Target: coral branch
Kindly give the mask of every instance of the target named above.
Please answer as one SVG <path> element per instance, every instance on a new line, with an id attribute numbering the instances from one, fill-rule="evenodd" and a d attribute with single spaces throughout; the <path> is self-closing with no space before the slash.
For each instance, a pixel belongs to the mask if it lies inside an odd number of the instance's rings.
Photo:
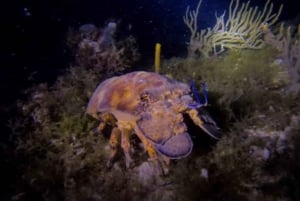
<path id="1" fill-rule="evenodd" d="M 300 23 L 297 28 L 293 32 L 292 26 L 287 26 L 287 27 L 282 23 L 279 28 L 278 32 L 274 33 L 269 29 L 267 25 L 263 25 L 264 34 L 264 38 L 265 42 L 275 48 L 279 51 L 279 56 L 281 60 L 283 65 L 287 68 L 288 73 L 293 83 L 297 83 L 299 82 L 300 74 L 300 41 L 299 43 L 300 37 Z"/>
<path id="2" fill-rule="evenodd" d="M 216 55 L 219 54 L 227 49 L 243 49 L 248 48 L 253 49 L 257 49 L 262 47 L 264 43 L 262 36 L 263 32 L 261 28 L 262 23 L 268 23 L 270 26 L 277 22 L 279 16 L 282 10 L 282 4 L 277 13 L 273 13 L 273 4 L 268 0 L 264 6 L 263 10 L 259 11 L 258 7 L 250 7 L 250 1 L 240 4 L 239 0 L 232 0 L 229 6 L 228 19 L 224 21 L 225 12 L 220 16 L 216 16 L 216 23 L 213 28 L 208 28 L 197 32 L 197 21 L 199 10 L 202 0 L 199 2 L 195 11 L 190 11 L 188 6 L 184 20 L 184 22 L 188 27 L 191 32 L 190 41 L 188 47 L 188 57 L 195 57 L 199 54 L 209 58 L 212 54 Z"/>

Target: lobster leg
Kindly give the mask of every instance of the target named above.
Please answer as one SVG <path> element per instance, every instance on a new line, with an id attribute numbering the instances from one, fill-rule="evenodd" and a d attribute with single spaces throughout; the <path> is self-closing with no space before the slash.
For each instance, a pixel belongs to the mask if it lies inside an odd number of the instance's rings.
<path id="1" fill-rule="evenodd" d="M 109 143 L 111 150 L 110 156 L 106 166 L 109 168 L 111 168 L 113 164 L 113 161 L 117 153 L 117 150 L 119 145 L 121 133 L 119 129 L 116 127 L 114 127 L 111 133 L 110 140 L 109 138 Z"/>
<path id="2" fill-rule="evenodd" d="M 162 174 L 163 175 L 167 175 L 169 171 L 168 169 L 169 168 L 165 166 L 164 163 L 160 162 L 158 155 L 155 148 L 151 142 L 145 137 L 143 133 L 137 125 L 135 128 L 135 132 L 136 134 L 142 142 L 150 158 L 155 164 L 155 166 L 159 169 Z"/>
<path id="3" fill-rule="evenodd" d="M 124 152 L 125 156 L 125 158 L 126 168 L 130 168 L 131 165 L 133 160 L 132 159 L 130 155 L 130 150 L 131 146 L 130 142 L 130 138 L 132 131 L 131 129 L 123 128 L 122 127 L 121 134 L 121 146 Z"/>

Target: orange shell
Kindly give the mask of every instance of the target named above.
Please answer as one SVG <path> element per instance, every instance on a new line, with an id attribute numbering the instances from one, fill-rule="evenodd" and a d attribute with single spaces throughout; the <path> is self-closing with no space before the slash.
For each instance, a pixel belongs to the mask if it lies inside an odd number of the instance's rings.
<path id="1" fill-rule="evenodd" d="M 99 85 L 92 96 L 88 104 L 87 113 L 91 115 L 97 119 L 97 112 L 109 112 L 113 114 L 118 120 L 136 120 L 139 118 L 139 114 L 142 109 L 141 106 L 142 101 L 141 100 L 143 94 L 147 94 L 151 96 L 151 100 L 155 100 L 162 99 L 173 91 L 189 91 L 189 87 L 185 84 L 178 82 L 167 77 L 156 73 L 140 71 L 137 71 L 120 76 L 111 78 L 106 80 Z"/>

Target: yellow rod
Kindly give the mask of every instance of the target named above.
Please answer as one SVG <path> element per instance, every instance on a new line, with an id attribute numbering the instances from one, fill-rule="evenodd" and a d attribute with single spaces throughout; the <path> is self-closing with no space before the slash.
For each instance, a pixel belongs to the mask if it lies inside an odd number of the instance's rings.
<path id="1" fill-rule="evenodd" d="M 161 45 L 160 43 L 156 43 L 155 48 L 155 56 L 154 60 L 155 72 L 158 73 L 159 73 L 160 69 L 160 59 L 161 49 Z"/>

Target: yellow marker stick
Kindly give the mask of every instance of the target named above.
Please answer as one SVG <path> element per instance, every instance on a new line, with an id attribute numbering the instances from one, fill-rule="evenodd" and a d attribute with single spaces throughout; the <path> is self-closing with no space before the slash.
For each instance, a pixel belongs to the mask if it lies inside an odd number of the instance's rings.
<path id="1" fill-rule="evenodd" d="M 160 69 L 160 59 L 161 49 L 161 45 L 160 43 L 156 43 L 155 48 L 155 58 L 154 62 L 155 70 L 156 73 L 159 73 Z"/>

